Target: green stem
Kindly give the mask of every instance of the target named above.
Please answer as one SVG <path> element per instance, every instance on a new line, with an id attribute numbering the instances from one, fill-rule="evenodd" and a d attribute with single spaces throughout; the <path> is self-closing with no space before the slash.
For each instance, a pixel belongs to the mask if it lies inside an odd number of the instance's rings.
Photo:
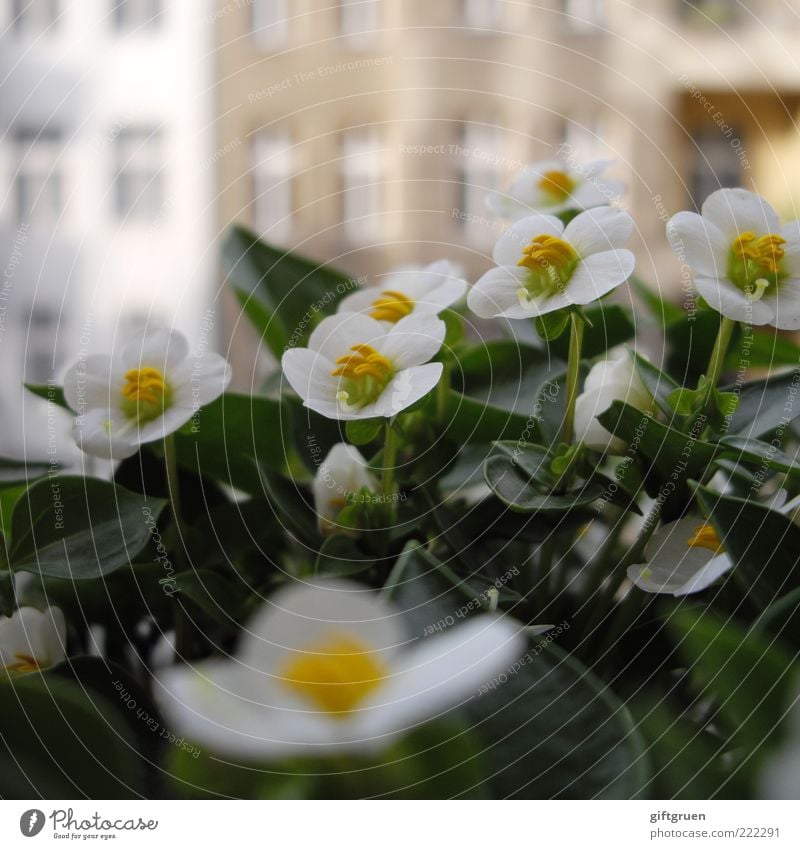
<path id="1" fill-rule="evenodd" d="M 382 493 L 388 516 L 392 519 L 394 515 L 395 493 L 395 468 L 397 464 L 398 442 L 398 435 L 388 420 L 386 425 L 383 455 Z"/>
<path id="2" fill-rule="evenodd" d="M 185 533 L 182 516 L 175 440 L 172 434 L 165 438 L 164 445 L 164 451 L 167 485 L 172 517 L 172 548 L 176 571 L 184 571 L 184 550 Z M 174 617 L 175 637 L 175 653 L 177 659 L 181 659 L 186 655 L 188 624 L 186 620 L 186 615 L 179 598 L 175 598 L 175 613 Z"/>
<path id="3" fill-rule="evenodd" d="M 736 322 L 730 318 L 722 317 L 718 332 L 709 362 L 706 375 L 708 382 L 708 391 L 706 402 L 709 400 L 722 372 L 725 359 Z"/>
<path id="4" fill-rule="evenodd" d="M 570 317 L 570 335 L 566 381 L 566 408 L 561 437 L 561 442 L 571 445 L 574 435 L 574 427 L 575 405 L 578 393 L 581 352 L 585 321 L 577 312 L 573 311 Z"/>

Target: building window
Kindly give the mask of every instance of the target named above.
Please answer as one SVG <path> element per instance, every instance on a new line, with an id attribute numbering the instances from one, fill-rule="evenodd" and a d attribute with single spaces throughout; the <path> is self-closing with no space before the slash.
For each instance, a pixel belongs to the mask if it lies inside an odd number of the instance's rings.
<path id="1" fill-rule="evenodd" d="M 25 381 L 35 383 L 43 383 L 52 378 L 56 359 L 55 342 L 59 325 L 59 316 L 57 312 L 50 308 L 38 305 L 31 308 L 28 332 L 25 349 Z"/>
<path id="2" fill-rule="evenodd" d="M 470 242 L 482 245 L 491 244 L 497 237 L 497 232 L 492 229 L 490 217 L 486 205 L 486 197 L 499 183 L 496 165 L 500 149 L 495 128 L 474 123 L 463 125 L 458 146 L 455 150 L 458 192 L 457 205 L 463 232 Z"/>
<path id="3" fill-rule="evenodd" d="M 367 46 L 375 42 L 377 35 L 376 31 L 380 24 L 380 0 L 340 0 L 340 33 L 350 41 L 359 45 Z"/>
<path id="4" fill-rule="evenodd" d="M 590 32 L 604 24 L 605 20 L 605 0 L 564 0 L 563 9 L 566 25 L 571 30 L 577 32 Z"/>
<path id="5" fill-rule="evenodd" d="M 159 25 L 162 8 L 161 0 L 113 0 L 112 17 L 116 31 L 124 32 L 147 28 L 153 29 Z"/>
<path id="6" fill-rule="evenodd" d="M 690 172 L 690 185 L 693 201 L 698 208 L 711 193 L 721 188 L 739 187 L 741 183 L 740 158 L 737 150 L 742 151 L 741 136 L 735 129 L 730 139 L 715 128 L 708 128 L 695 133 L 693 137 L 692 160 Z"/>
<path id="7" fill-rule="evenodd" d="M 12 23 L 14 31 L 19 35 L 33 36 L 48 32 L 57 24 L 60 11 L 60 5 L 59 0 L 12 0 Z"/>
<path id="8" fill-rule="evenodd" d="M 462 0 L 462 10 L 464 25 L 474 31 L 488 30 L 496 28 L 501 22 L 501 10 L 499 0 Z"/>
<path id="9" fill-rule="evenodd" d="M 277 133 L 262 131 L 255 136 L 253 146 L 253 172 L 254 224 L 258 235 L 271 242 L 277 243 L 288 238 L 292 229 L 292 185 L 293 163 L 291 138 L 285 133 Z"/>
<path id="10" fill-rule="evenodd" d="M 265 47 L 273 48 L 286 43 L 289 35 L 289 7 L 288 0 L 252 0 L 250 7 L 251 32 L 260 44 Z"/>
<path id="11" fill-rule="evenodd" d="M 122 128 L 114 140 L 115 150 L 114 200 L 116 215 L 122 219 L 134 218 L 152 220 L 157 219 L 163 203 L 162 179 L 162 141 L 160 131 L 154 128 Z"/>
<path id="12" fill-rule="evenodd" d="M 563 134 L 564 144 L 562 155 L 569 159 L 574 159 L 576 164 L 584 164 L 589 161 L 600 158 L 603 152 L 602 131 L 599 119 L 595 116 L 582 114 L 579 119 L 566 119 Z"/>
<path id="13" fill-rule="evenodd" d="M 353 130 L 344 135 L 342 167 L 343 203 L 343 219 L 345 231 L 348 238 L 357 243 L 380 235 L 380 216 L 382 209 L 383 154 L 377 132 L 372 131 Z"/>
<path id="14" fill-rule="evenodd" d="M 21 128 L 14 133 L 17 167 L 15 178 L 16 211 L 19 222 L 30 222 L 36 225 L 51 225 L 57 223 L 62 211 L 62 180 L 60 160 L 63 141 L 60 130 L 51 128 Z"/>
<path id="15" fill-rule="evenodd" d="M 739 22 L 742 9 L 739 0 L 680 0 L 681 11 L 688 22 L 694 24 L 704 24 L 722 26 L 729 26 Z"/>

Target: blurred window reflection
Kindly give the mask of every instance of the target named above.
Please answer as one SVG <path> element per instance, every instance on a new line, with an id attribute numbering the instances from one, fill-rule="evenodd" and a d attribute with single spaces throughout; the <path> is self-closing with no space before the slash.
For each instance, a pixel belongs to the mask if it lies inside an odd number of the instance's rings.
<path id="1" fill-rule="evenodd" d="M 114 183 L 115 212 L 120 219 L 132 218 L 156 219 L 162 206 L 162 169 L 163 163 L 161 134 L 158 129 L 149 127 L 121 129 L 114 140 L 116 161 Z"/>
<path id="2" fill-rule="evenodd" d="M 115 28 L 119 31 L 129 31 L 144 27 L 155 28 L 159 25 L 162 6 L 161 0 L 112 0 L 113 6 L 113 20 Z"/>
<path id="3" fill-rule="evenodd" d="M 59 0 L 12 0 L 12 18 L 14 31 L 18 34 L 29 35 L 37 35 L 44 33 L 57 24 L 60 8 Z"/>
<path id="4" fill-rule="evenodd" d="M 567 28 L 580 32 L 588 32 L 603 25 L 605 21 L 605 0 L 564 0 L 563 7 Z"/>
<path id="5" fill-rule="evenodd" d="M 17 164 L 15 179 L 16 213 L 18 222 L 28 222 L 38 225 L 53 225 L 58 219 L 62 210 L 62 179 L 60 159 L 63 141 L 61 131 L 57 128 L 23 128 L 18 129 L 14 135 Z"/>
<path id="6" fill-rule="evenodd" d="M 380 19 L 381 15 L 380 0 L 340 0 L 340 26 L 341 34 L 347 38 L 351 43 L 362 45 L 374 44 L 376 35 L 374 31 L 380 26 Z"/>
<path id="7" fill-rule="evenodd" d="M 383 153 L 380 147 L 380 139 L 377 131 L 357 129 L 346 132 L 344 136 L 342 167 L 343 207 L 343 218 L 345 231 L 349 239 L 357 243 L 379 236 L 380 232 L 380 214 L 383 204 L 382 192 L 383 166 Z"/>
<path id="8" fill-rule="evenodd" d="M 693 200 L 698 208 L 708 195 L 720 188 L 736 187 L 741 185 L 741 166 L 736 148 L 727 137 L 714 127 L 695 132 L 690 175 L 690 188 Z M 733 133 L 732 138 L 739 141 L 741 137 L 738 131 Z"/>
<path id="9" fill-rule="evenodd" d="M 289 7 L 288 0 L 253 0 L 250 4 L 250 18 L 251 30 L 254 36 L 263 47 L 276 47 L 286 43 L 289 36 Z"/>
<path id="10" fill-rule="evenodd" d="M 291 181 L 293 168 L 292 143 L 288 133 L 282 132 L 262 131 L 256 134 L 253 145 L 253 178 L 254 220 L 255 228 L 260 236 L 271 242 L 277 242 L 285 240 L 290 236 L 292 228 L 292 186 Z"/>

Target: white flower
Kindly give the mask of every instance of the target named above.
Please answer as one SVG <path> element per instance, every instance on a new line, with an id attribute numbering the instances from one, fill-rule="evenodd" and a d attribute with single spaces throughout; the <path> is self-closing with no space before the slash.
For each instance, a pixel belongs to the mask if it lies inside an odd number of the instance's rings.
<path id="1" fill-rule="evenodd" d="M 143 335 L 125 343 L 119 352 L 112 355 L 90 355 L 71 367 L 65 377 L 64 392 L 67 403 L 77 414 L 72 433 L 79 447 L 90 455 L 110 459 L 121 459 L 133 455 L 141 444 L 163 439 L 186 423 L 198 409 L 221 395 L 232 378 L 230 367 L 224 358 L 210 351 L 191 357 L 185 337 L 177 332 L 159 328 L 146 330 Z"/>
<path id="2" fill-rule="evenodd" d="M 317 471 L 312 487 L 319 528 L 324 533 L 337 529 L 336 520 L 339 513 L 346 504 L 348 496 L 355 496 L 363 487 L 373 492 L 377 490 L 377 482 L 369 471 L 366 461 L 357 448 L 346 443 L 338 443 L 332 447 Z"/>
<path id="3" fill-rule="evenodd" d="M 20 674 L 40 670 L 58 663 L 66 657 L 66 627 L 62 610 L 54 607 L 41 611 L 31 607 L 20 607 L 10 618 L 0 617 L 0 668 L 12 673 Z"/>
<path id="4" fill-rule="evenodd" d="M 654 406 L 653 398 L 638 374 L 632 357 L 626 352 L 614 359 L 604 359 L 593 366 L 586 378 L 583 392 L 576 398 L 575 415 L 575 438 L 593 450 L 618 454 L 626 452 L 627 444 L 604 428 L 597 419 L 615 401 L 620 400 L 644 412 L 652 411 Z"/>
<path id="5" fill-rule="evenodd" d="M 531 165 L 510 187 L 507 193 L 493 192 L 487 198 L 487 205 L 494 214 L 504 218 L 517 219 L 539 212 L 554 215 L 570 210 L 584 210 L 609 204 L 624 192 L 624 184 L 618 181 L 598 178 L 615 162 L 611 160 L 598 160 L 583 165 L 571 166 L 560 160 L 548 160 Z"/>
<path id="6" fill-rule="evenodd" d="M 447 260 L 441 260 L 422 267 L 414 267 L 398 270 L 388 275 L 376 286 L 361 287 L 341 301 L 338 307 L 338 312 L 355 312 L 364 313 L 379 321 L 393 324 L 413 312 L 417 316 L 427 314 L 436 315 L 460 299 L 465 293 L 467 286 L 461 267 Z"/>
<path id="7" fill-rule="evenodd" d="M 392 417 L 424 396 L 438 383 L 442 373 L 442 364 L 428 362 L 439 351 L 445 335 L 445 323 L 433 315 L 409 315 L 388 328 L 373 318 L 359 313 L 341 313 L 325 318 L 311 333 L 308 348 L 290 349 L 283 354 L 282 369 L 289 383 L 309 408 L 329 418 L 343 420 Z"/>
<path id="8" fill-rule="evenodd" d="M 313 586 L 295 584 L 276 593 L 251 624 L 234 657 L 205 661 L 196 668 L 176 667 L 161 676 L 158 697 L 168 718 L 183 734 L 214 751 L 235 758 L 262 760 L 308 754 L 335 755 L 344 752 L 369 752 L 391 744 L 396 737 L 466 701 L 484 683 L 519 657 L 525 643 L 521 627 L 510 619 L 488 614 L 474 617 L 444 633 L 410 644 L 399 614 L 373 592 L 354 582 L 330 579 Z"/>
<path id="9" fill-rule="evenodd" d="M 794 800 L 800 799 L 800 691 L 796 691 L 785 717 L 786 738 L 779 749 L 767 759 L 759 774 L 759 799 Z"/>
<path id="10" fill-rule="evenodd" d="M 632 566 L 627 569 L 628 578 L 638 587 L 646 592 L 670 594 L 677 597 L 702 591 L 733 567 L 733 562 L 725 552 L 716 532 L 711 524 L 695 517 L 685 517 L 661 527 L 656 531 L 645 550 L 646 563 Z"/>
<path id="11" fill-rule="evenodd" d="M 674 252 L 695 271 L 695 287 L 710 306 L 728 318 L 754 325 L 769 325 L 786 330 L 800 329 L 800 220 L 782 225 L 770 204 L 754 193 L 741 189 L 721 189 L 710 195 L 702 206 L 701 215 L 687 211 L 676 214 L 667 224 L 667 235 Z"/>
<path id="12" fill-rule="evenodd" d="M 468 307 L 481 318 L 502 317 L 517 319 L 534 317 L 575 304 L 587 304 L 605 295 L 624 282 L 633 271 L 635 260 L 631 251 L 621 249 L 633 231 L 633 220 L 627 212 L 609 207 L 598 207 L 578 215 L 565 227 L 559 219 L 544 215 L 533 215 L 514 222 L 500 237 L 494 248 L 493 257 L 497 265 L 480 278 L 468 294 Z"/>

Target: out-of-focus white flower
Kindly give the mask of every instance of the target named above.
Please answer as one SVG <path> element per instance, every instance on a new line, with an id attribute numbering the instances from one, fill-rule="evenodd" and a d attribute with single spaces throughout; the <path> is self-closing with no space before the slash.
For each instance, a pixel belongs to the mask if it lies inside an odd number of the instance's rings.
<path id="1" fill-rule="evenodd" d="M 319 527 L 322 532 L 326 533 L 337 529 L 336 518 L 347 502 L 348 496 L 356 496 L 363 487 L 373 492 L 377 490 L 377 482 L 370 472 L 366 461 L 357 448 L 346 443 L 338 443 L 332 447 L 317 471 L 312 486 Z"/>
<path id="2" fill-rule="evenodd" d="M 285 352 L 282 359 L 283 372 L 291 386 L 309 408 L 331 419 L 352 420 L 394 416 L 427 394 L 438 382 L 442 373 L 442 364 L 429 362 L 438 352 L 444 339 L 446 329 L 443 321 L 433 315 L 409 315 L 389 327 L 362 313 L 340 313 L 323 320 L 311 334 L 307 348 L 294 348 Z"/>
<path id="3" fill-rule="evenodd" d="M 46 668 L 60 662 L 66 655 L 66 626 L 63 612 L 58 608 L 52 607 L 42 611 L 29 607 L 20 607 L 10 618 L 0 617 L 0 668 L 12 674 L 21 674 Z"/>
<path id="4" fill-rule="evenodd" d="M 646 563 L 630 566 L 627 572 L 628 577 L 635 585 L 646 592 L 670 594 L 677 597 L 702 591 L 733 567 L 733 562 L 726 553 L 713 526 L 709 522 L 693 517 L 685 517 L 661 527 L 656 531 L 645 550 Z"/>
<path id="5" fill-rule="evenodd" d="M 414 267 L 398 270 L 384 277 L 379 285 L 363 287 L 344 298 L 338 306 L 338 312 L 355 312 L 364 313 L 379 321 L 392 324 L 413 313 L 417 316 L 426 315 L 438 315 L 441 311 L 457 301 L 464 295 L 467 285 L 461 268 L 448 260 L 441 260 L 422 267 Z"/>
<path id="6" fill-rule="evenodd" d="M 191 357 L 185 336 L 177 332 L 158 328 L 146 330 L 143 335 L 125 343 L 117 355 L 90 355 L 71 367 L 65 376 L 64 391 L 67 403 L 77 414 L 72 432 L 79 448 L 91 455 L 108 459 L 121 459 L 133 455 L 141 444 L 163 439 L 186 423 L 198 409 L 221 395 L 231 380 L 231 370 L 226 360 L 216 353 L 207 352 Z"/>
<path id="7" fill-rule="evenodd" d="M 667 235 L 674 252 L 695 271 L 695 287 L 711 307 L 730 319 L 756 325 L 771 325 L 779 329 L 792 330 L 800 329 L 800 220 L 781 225 L 777 214 L 768 202 L 752 192 L 742 189 L 721 189 L 711 194 L 702 205 L 701 215 L 686 211 L 675 214 L 667 224 Z"/>
<path id="8" fill-rule="evenodd" d="M 624 453 L 627 448 L 627 444 L 604 428 L 597 419 L 615 401 L 620 400 L 647 413 L 654 409 L 654 400 L 638 374 L 632 357 L 626 352 L 616 358 L 602 360 L 593 366 L 586 378 L 583 392 L 576 398 L 575 415 L 575 438 L 594 450 L 615 454 Z"/>
<path id="9" fill-rule="evenodd" d="M 400 614 L 365 587 L 345 580 L 327 580 L 316 586 L 294 585 L 277 592 L 251 624 L 233 658 L 205 661 L 193 669 L 182 665 L 162 674 L 156 693 L 170 722 L 187 737 L 229 757 L 258 760 L 313 754 L 322 756 L 373 751 L 391 744 L 398 736 L 454 707 L 519 656 L 526 644 L 518 622 L 488 614 L 471 618 L 441 635 L 428 637 L 410 646 Z"/>
<path id="10" fill-rule="evenodd" d="M 573 166 L 559 160 L 548 160 L 531 165 L 510 187 L 507 192 L 493 192 L 487 198 L 487 205 L 494 214 L 504 218 L 517 219 L 536 213 L 555 215 L 571 210 L 579 211 L 609 204 L 624 192 L 625 186 L 621 182 L 600 177 L 613 164 L 614 160 L 600 160 Z"/>
<path id="11" fill-rule="evenodd" d="M 493 258 L 497 266 L 484 274 L 468 293 L 468 307 L 481 318 L 503 317 L 525 320 L 576 304 L 588 304 L 605 295 L 627 280 L 634 268 L 635 260 L 631 252 L 622 248 L 633 231 L 633 220 L 627 212 L 609 207 L 599 207 L 579 214 L 565 227 L 559 219 L 544 215 L 532 215 L 514 222 L 500 237 L 493 250 Z"/>
<path id="12" fill-rule="evenodd" d="M 769 757 L 762 768 L 759 778 L 759 799 L 794 800 L 800 799 L 800 690 L 798 690 L 786 716 L 787 738 L 779 750 Z"/>

